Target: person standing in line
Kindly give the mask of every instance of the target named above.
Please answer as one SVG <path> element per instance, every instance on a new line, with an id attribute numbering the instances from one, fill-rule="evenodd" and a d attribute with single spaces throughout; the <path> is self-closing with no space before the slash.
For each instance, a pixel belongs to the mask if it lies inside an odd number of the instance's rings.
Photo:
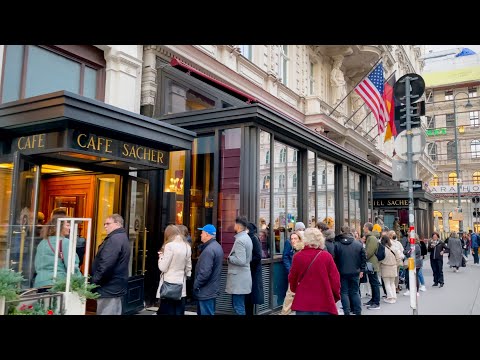
<path id="1" fill-rule="evenodd" d="M 440 240 L 440 236 L 437 232 L 433 232 L 431 241 L 429 241 L 428 250 L 430 253 L 430 262 L 433 274 L 433 278 L 434 282 L 433 286 L 437 286 L 444 287 L 443 264 L 443 256 L 444 252 L 448 251 L 448 249 L 444 242 Z"/>
<path id="2" fill-rule="evenodd" d="M 246 296 L 246 315 L 254 315 L 254 305 L 259 305 L 264 303 L 263 285 L 262 276 L 262 263 L 261 265 L 262 253 L 261 244 L 259 239 L 257 235 L 257 228 L 255 224 L 249 221 L 247 228 L 247 232 L 249 236 L 252 241 L 252 258 L 250 264 L 250 268 L 252 280 L 252 292 Z"/>
<path id="3" fill-rule="evenodd" d="M 97 315 L 122 315 L 122 298 L 127 292 L 129 273 L 130 248 L 128 236 L 124 227 L 124 221 L 121 215 L 114 214 L 106 218 L 104 225 L 107 235 L 99 248 L 92 265 L 92 283 L 100 286 L 95 289 L 101 296 L 97 300 Z"/>
<path id="4" fill-rule="evenodd" d="M 303 237 L 300 231 L 295 231 L 290 235 L 290 239 L 286 241 L 282 258 L 283 264 L 285 268 L 287 275 L 289 274 L 291 266 L 293 259 L 293 255 L 304 247 Z M 293 300 L 294 294 L 291 290 L 290 285 L 288 285 L 288 289 L 286 294 L 284 300 L 282 308 L 281 315 L 289 315 L 291 312 L 291 308 Z"/>
<path id="5" fill-rule="evenodd" d="M 317 222 L 316 226 L 322 233 L 325 239 L 325 245 L 328 252 L 334 257 L 335 255 L 334 248 L 335 250 L 334 244 L 335 238 L 335 234 L 334 230 L 329 227 L 327 223 L 323 222 Z"/>
<path id="6" fill-rule="evenodd" d="M 335 262 L 340 274 L 341 290 L 341 299 L 344 315 L 350 315 L 350 311 L 357 315 L 361 315 L 362 307 L 360 293 L 359 281 L 364 275 L 366 263 L 366 258 L 365 251 L 361 242 L 354 239 L 351 228 L 347 225 L 341 226 L 341 233 L 335 237 Z"/>
<path id="7" fill-rule="evenodd" d="M 216 240 L 216 229 L 212 224 L 208 224 L 197 230 L 202 230 L 201 237 L 202 244 L 199 247 L 200 255 L 197 262 L 195 270 L 195 275 L 193 287 L 194 295 L 197 300 L 197 315 L 215 315 L 216 299 L 220 294 L 221 271 L 224 253 L 222 247 Z"/>
<path id="8" fill-rule="evenodd" d="M 479 256 L 478 251 L 480 243 L 480 238 L 478 234 L 476 233 L 472 233 L 471 238 L 471 243 L 472 255 L 474 259 L 474 264 L 479 264 Z"/>
<path id="9" fill-rule="evenodd" d="M 397 258 L 399 261 L 400 258 L 392 248 L 390 238 L 386 235 L 381 236 L 381 242 L 385 247 L 385 258 L 380 261 L 380 267 L 382 279 L 385 284 L 387 298 L 382 301 L 392 304 L 396 302 L 397 298 L 395 283 L 395 278 L 397 274 Z"/>
<path id="10" fill-rule="evenodd" d="M 471 231 L 470 229 L 468 234 L 464 233 L 463 236 L 463 247 L 462 245 L 463 250 L 463 254 L 468 258 L 469 251 L 471 247 L 471 241 L 472 229 Z"/>
<path id="11" fill-rule="evenodd" d="M 252 257 L 253 245 L 251 240 L 246 231 L 248 225 L 248 221 L 245 216 L 240 216 L 235 219 L 235 225 L 234 229 L 236 233 L 234 243 L 230 253 L 227 259 L 228 270 L 227 268 L 226 293 L 233 295 L 232 296 L 232 304 L 234 312 L 238 315 L 246 315 L 245 306 L 245 299 L 246 295 L 251 293 L 252 289 L 252 279 L 250 269 L 250 264 Z"/>
<path id="12" fill-rule="evenodd" d="M 161 273 L 159 285 L 157 291 L 157 298 L 160 298 L 160 290 L 164 281 L 176 284 L 182 284 L 182 292 L 180 300 L 166 299 L 161 299 L 159 308 L 157 312 L 158 315 L 184 315 L 186 302 L 186 281 L 191 275 L 192 266 L 191 255 L 191 246 L 183 236 L 176 225 L 169 225 L 165 228 L 164 237 L 164 242 L 159 252 L 158 266 Z"/>
<path id="13" fill-rule="evenodd" d="M 374 271 L 373 273 L 367 273 L 369 284 L 370 282 L 372 296 L 371 300 L 366 303 L 365 304 L 369 310 L 375 310 L 380 309 L 380 289 L 379 291 L 380 284 L 378 276 L 378 272 L 380 271 L 379 262 L 376 256 L 376 252 L 378 248 L 379 244 L 378 237 L 380 235 L 378 231 L 373 231 L 374 225 L 369 222 L 364 224 L 363 231 L 366 237 L 366 245 L 365 249 L 366 253 L 366 261 L 372 263 Z"/>
<path id="14" fill-rule="evenodd" d="M 304 249 L 297 253 L 293 258 L 292 266 L 288 277 L 291 290 L 295 294 L 292 305 L 292 310 L 296 311 L 296 315 L 339 315 L 336 304 L 340 299 L 340 275 L 333 259 L 329 252 L 325 250 L 325 240 L 320 230 L 316 228 L 309 228 L 305 230 L 304 243 Z"/>
<path id="15" fill-rule="evenodd" d="M 295 225 L 295 231 L 299 233 L 303 239 L 305 228 L 305 226 L 303 222 L 297 222 Z"/>
<path id="16" fill-rule="evenodd" d="M 423 258 L 421 254 L 420 241 L 417 233 L 415 236 L 415 244 L 412 246 L 409 242 L 404 250 L 405 260 L 408 265 L 408 259 L 413 251 L 414 255 L 416 272 L 416 284 L 413 285 L 416 287 L 417 297 L 419 294 L 419 289 L 420 285 L 419 274 L 423 265 Z M 410 280 L 408 271 L 405 277 L 406 292 L 402 295 L 407 296 L 411 295 L 410 294 Z"/>

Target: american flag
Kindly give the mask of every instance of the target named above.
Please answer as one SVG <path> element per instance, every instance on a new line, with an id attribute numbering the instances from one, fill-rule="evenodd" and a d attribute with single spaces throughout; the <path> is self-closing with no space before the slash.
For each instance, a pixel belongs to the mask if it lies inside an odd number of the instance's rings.
<path id="1" fill-rule="evenodd" d="M 360 82 L 355 89 L 355 91 L 365 102 L 372 111 L 377 121 L 378 129 L 378 133 L 381 134 L 385 129 L 385 125 L 388 120 L 388 112 L 383 98 L 384 88 L 383 64 L 380 62 L 369 75 Z"/>

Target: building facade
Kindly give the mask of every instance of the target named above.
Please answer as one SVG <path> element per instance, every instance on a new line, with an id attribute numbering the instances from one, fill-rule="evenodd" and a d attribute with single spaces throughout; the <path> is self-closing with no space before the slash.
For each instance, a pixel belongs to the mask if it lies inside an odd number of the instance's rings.
<path id="1" fill-rule="evenodd" d="M 478 232 L 480 228 L 479 217 L 480 217 L 478 197 L 480 193 L 480 158 L 479 117 L 480 103 L 478 95 L 478 91 L 480 84 L 480 55 L 471 52 L 463 48 L 455 48 L 448 50 L 430 53 L 425 56 L 425 71 L 424 76 L 426 83 L 427 141 L 428 154 L 435 163 L 436 171 L 429 184 L 431 194 L 435 196 L 434 215 L 435 230 L 440 232 L 443 238 L 447 238 L 451 231 L 459 232 L 457 182 L 460 182 L 460 205 L 462 212 L 464 231 L 473 230 Z M 457 131 L 458 142 L 455 141 L 455 126 Z M 459 173 L 457 175 L 457 158 L 458 162 Z"/>
<path id="2" fill-rule="evenodd" d="M 360 231 L 363 223 L 393 211 L 377 201 L 388 196 L 400 198 L 407 194 L 394 183 L 385 187 L 385 181 L 391 181 L 392 140 L 384 142 L 384 134 L 378 134 L 375 119 L 351 89 L 382 59 L 386 78 L 421 71 L 420 47 L 411 45 L 393 46 L 256 45 L 28 46 L 7 46 L 1 47 L 0 123 L 2 127 L 1 153 L 3 198 L 1 210 L 3 265 L 31 268 L 31 264 L 13 258 L 17 231 L 24 234 L 22 258 L 34 257 L 33 230 L 38 210 L 48 214 L 53 207 L 66 207 L 72 217 L 79 215 L 94 218 L 92 258 L 105 235 L 101 225 L 108 212 L 118 212 L 126 218 L 133 252 L 129 305 L 133 312 L 140 300 L 153 306 L 159 277 L 156 253 L 163 241 L 163 229 L 170 223 L 188 225 L 192 235 L 194 264 L 198 255 L 199 227 L 211 222 L 218 227 L 218 238 L 227 256 L 233 244 L 233 224 L 236 216 L 245 215 L 262 231 L 264 303 L 255 309 L 258 314 L 268 313 L 281 306 L 286 289 L 286 275 L 281 259 L 284 244 L 297 220 L 309 226 L 329 218 L 336 232 L 345 223 Z M 432 169 L 428 159 L 421 157 L 417 173 L 425 181 L 431 177 Z M 223 291 L 217 306 L 220 313 L 231 313 L 230 299 Z M 104 145 L 122 141 L 129 151 L 112 154 Z M 402 203 L 396 211 L 409 208 Z"/>

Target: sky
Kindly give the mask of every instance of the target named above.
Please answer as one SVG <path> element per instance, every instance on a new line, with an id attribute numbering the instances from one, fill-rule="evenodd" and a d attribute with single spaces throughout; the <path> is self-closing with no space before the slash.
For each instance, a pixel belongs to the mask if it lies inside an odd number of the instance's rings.
<path id="1" fill-rule="evenodd" d="M 464 47 L 468 48 L 472 50 L 478 54 L 480 54 L 480 45 L 425 45 L 425 53 L 428 53 L 430 49 L 431 50 L 435 51 L 446 50 L 458 47 Z"/>

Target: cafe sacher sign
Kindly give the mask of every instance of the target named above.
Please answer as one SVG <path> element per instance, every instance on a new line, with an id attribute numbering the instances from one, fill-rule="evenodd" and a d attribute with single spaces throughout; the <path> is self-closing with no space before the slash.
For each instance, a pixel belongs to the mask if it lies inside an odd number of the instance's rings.
<path id="1" fill-rule="evenodd" d="M 373 202 L 373 206 L 376 207 L 391 207 L 408 206 L 409 204 L 409 200 L 407 199 L 374 199 Z"/>

